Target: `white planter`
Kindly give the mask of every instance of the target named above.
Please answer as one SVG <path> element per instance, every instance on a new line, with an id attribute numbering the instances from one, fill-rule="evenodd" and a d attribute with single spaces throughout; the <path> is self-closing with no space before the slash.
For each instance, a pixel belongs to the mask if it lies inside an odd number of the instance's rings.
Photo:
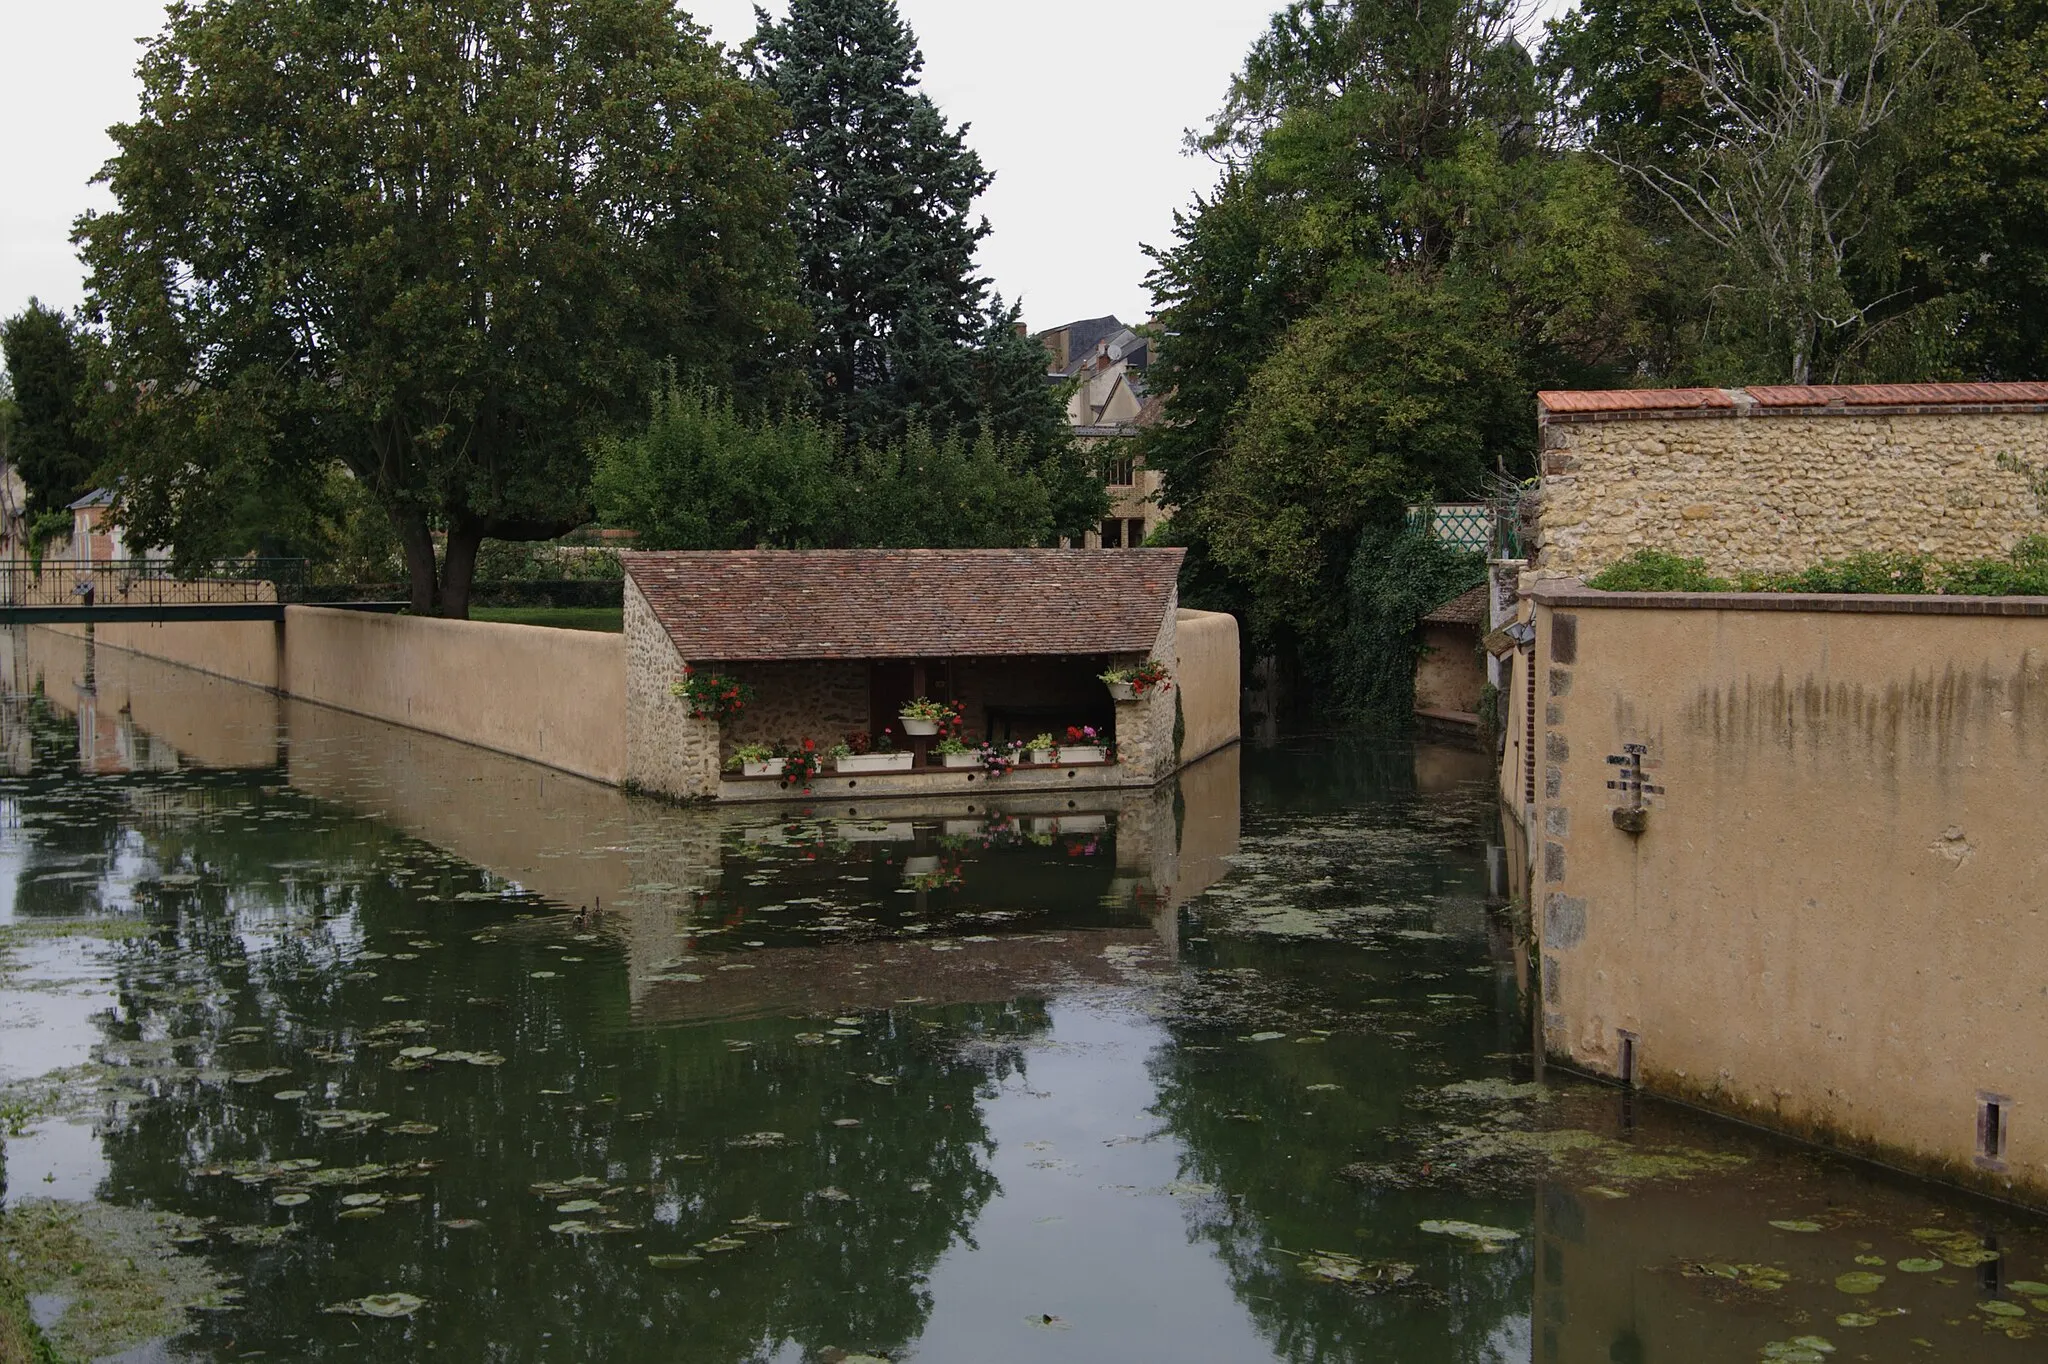
<path id="1" fill-rule="evenodd" d="M 901 772 L 907 772 L 913 769 L 914 753 L 896 753 L 857 755 L 833 759 L 833 770 L 837 775 L 850 775 Z"/>
<path id="2" fill-rule="evenodd" d="M 949 769 L 976 769 L 982 766 L 982 759 L 979 753 L 970 752 L 965 754 L 951 754 L 939 755 L 942 767 Z"/>
<path id="3" fill-rule="evenodd" d="M 1058 760 L 1058 750 L 1034 750 L 1026 751 L 1025 758 L 1028 763 L 1036 765 L 1055 765 Z"/>
<path id="4" fill-rule="evenodd" d="M 1108 754 L 1105 748 L 1098 746 L 1063 746 L 1058 751 L 1057 761 L 1064 765 L 1078 765 L 1103 764 L 1108 761 Z"/>
<path id="5" fill-rule="evenodd" d="M 899 721 L 905 734 L 911 737 L 932 737 L 938 733 L 939 722 L 934 720 L 920 719 L 905 715 L 901 715 Z"/>
<path id="6" fill-rule="evenodd" d="M 914 856 L 906 859 L 903 870 L 906 876 L 914 877 L 934 874 L 940 870 L 940 858 L 936 856 Z"/>
<path id="7" fill-rule="evenodd" d="M 1130 683 L 1106 683 L 1113 700 L 1120 702 L 1130 702 L 1139 699 L 1135 689 Z"/>
<path id="8" fill-rule="evenodd" d="M 740 775 L 747 778 L 779 777 L 783 774 L 784 764 L 780 758 L 757 762 L 746 762 L 741 765 Z"/>

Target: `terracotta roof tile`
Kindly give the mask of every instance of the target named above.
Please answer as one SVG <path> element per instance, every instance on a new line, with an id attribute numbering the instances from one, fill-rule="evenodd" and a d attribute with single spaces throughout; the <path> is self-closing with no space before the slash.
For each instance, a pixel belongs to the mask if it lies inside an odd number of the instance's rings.
<path id="1" fill-rule="evenodd" d="M 1719 408 L 1733 410 L 1737 404 L 1724 390 L 1708 388 L 1579 391 L 1546 391 L 1538 393 L 1538 402 L 1548 412 L 1561 414 L 1682 410 Z"/>
<path id="2" fill-rule="evenodd" d="M 1488 623 L 1488 587 L 1482 584 L 1440 604 L 1421 618 L 1428 623 L 1467 625 L 1483 627 Z"/>
<path id="3" fill-rule="evenodd" d="M 981 657 L 1149 652 L 1173 603 L 1184 549 L 1149 550 L 912 550 L 649 552 L 621 554 L 627 575 L 640 589 L 685 659 L 710 662 L 791 659 Z"/>
<path id="4" fill-rule="evenodd" d="M 1876 385 L 1777 386 L 1752 386 L 1746 391 L 1758 405 L 1766 408 L 1843 406 L 1847 407 L 1977 405 L 2048 403 L 2048 383 L 1944 383 Z"/>

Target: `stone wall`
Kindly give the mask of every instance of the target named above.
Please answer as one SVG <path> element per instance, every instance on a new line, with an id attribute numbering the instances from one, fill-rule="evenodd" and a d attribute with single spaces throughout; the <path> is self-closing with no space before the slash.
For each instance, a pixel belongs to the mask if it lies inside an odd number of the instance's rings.
<path id="1" fill-rule="evenodd" d="M 2048 413 L 1983 411 L 1811 414 L 1773 413 L 1739 407 L 1724 414 L 1553 414 L 1542 416 L 1543 471 L 1532 570 L 1535 577 L 1587 577 L 1643 547 L 1705 560 L 1718 575 L 1797 569 L 1862 551 L 1924 553 L 1948 560 L 2001 555 L 2026 536 L 2048 532 L 2048 508 L 2040 491 L 2048 483 Z"/>
<path id="2" fill-rule="evenodd" d="M 708 799 L 717 793 L 721 760 L 720 729 L 714 721 L 691 718 L 688 701 L 673 694 L 673 687 L 683 680 L 684 662 L 636 584 L 627 579 L 624 594 L 626 784 L 639 789 L 680 799 Z"/>
<path id="3" fill-rule="evenodd" d="M 1540 954 L 1542 1034 L 1551 1057 L 1614 1076 L 1631 1037 L 1638 1085 L 1999 1194 L 2048 1206 L 2048 1076 L 2026 1043 L 2048 1029 L 2048 864 L 2039 815 L 2048 789 L 2048 604 L 2035 599 L 1614 594 L 1538 584 L 1535 650 L 1516 654 L 1501 793 L 1528 841 L 1526 893 Z M 1978 1152 L 1980 1104 L 2001 1101 L 2006 1148 L 1992 1157 Z M 1639 816 L 1629 784 L 1636 760 L 1645 783 Z"/>
<path id="4" fill-rule="evenodd" d="M 821 749 L 829 749 L 849 732 L 870 730 L 869 664 L 856 660 L 820 660 L 816 661 L 705 664 L 709 668 L 753 687 L 756 699 L 725 729 L 722 751 L 728 758 L 740 744 L 761 743 L 787 750 L 807 738 L 815 740 Z"/>

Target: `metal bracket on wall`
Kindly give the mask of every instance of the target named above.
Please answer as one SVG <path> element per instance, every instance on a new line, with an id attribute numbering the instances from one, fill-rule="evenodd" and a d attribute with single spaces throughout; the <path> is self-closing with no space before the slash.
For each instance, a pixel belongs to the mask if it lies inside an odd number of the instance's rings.
<path id="1" fill-rule="evenodd" d="M 1621 793 L 1626 803 L 1612 811 L 1613 822 L 1617 828 L 1633 836 L 1642 834 L 1647 826 L 1646 796 L 1664 794 L 1664 788 L 1645 781 L 1643 775 L 1647 746 L 1640 744 L 1625 744 L 1621 754 L 1610 754 L 1605 758 L 1608 764 L 1622 769 L 1617 778 L 1606 783 L 1607 789 Z"/>

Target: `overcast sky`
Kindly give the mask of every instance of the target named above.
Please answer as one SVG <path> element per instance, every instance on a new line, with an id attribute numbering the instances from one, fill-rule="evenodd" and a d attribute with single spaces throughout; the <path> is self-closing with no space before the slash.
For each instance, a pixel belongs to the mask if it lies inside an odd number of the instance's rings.
<path id="1" fill-rule="evenodd" d="M 980 207 L 995 229 L 983 248 L 982 267 L 1006 296 L 1021 297 L 1034 330 L 1112 312 L 1131 323 L 1149 315 L 1142 244 L 1168 241 L 1174 210 L 1214 182 L 1214 166 L 1181 153 L 1182 132 L 1217 110 L 1233 72 L 1278 0 L 1136 0 L 1072 10 L 1015 0 L 898 0 L 926 55 L 925 87 L 953 122 L 971 122 L 970 142 L 997 177 Z M 162 0 L 0 0 L 0 316 L 13 315 L 32 294 L 68 309 L 82 299 L 82 277 L 68 238 L 74 217 L 109 200 L 85 183 L 112 152 L 106 126 L 135 116 L 137 39 L 160 28 Z M 686 7 L 721 40 L 734 46 L 753 32 L 753 0 L 700 0 Z"/>

